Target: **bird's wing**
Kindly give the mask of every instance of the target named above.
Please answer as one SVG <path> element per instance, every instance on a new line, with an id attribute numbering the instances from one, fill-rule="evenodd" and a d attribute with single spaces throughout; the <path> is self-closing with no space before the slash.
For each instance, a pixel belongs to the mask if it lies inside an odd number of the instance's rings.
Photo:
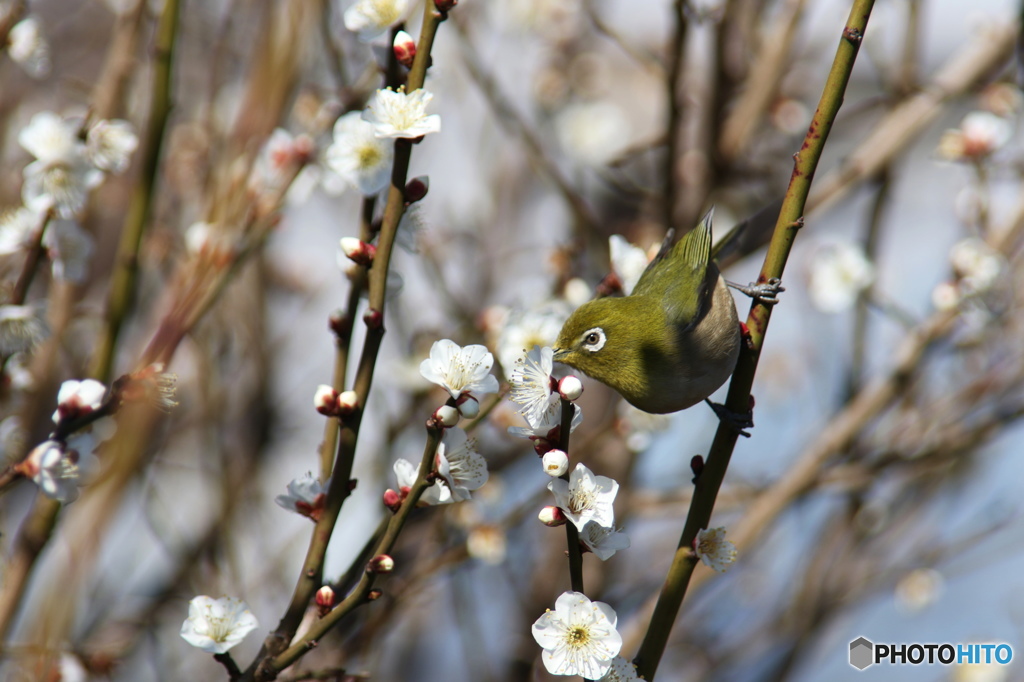
<path id="1" fill-rule="evenodd" d="M 698 321 L 706 311 L 709 290 L 707 280 L 711 249 L 713 207 L 695 228 L 682 237 L 671 250 L 669 254 L 653 261 L 644 272 L 633 291 L 633 296 L 652 296 L 660 298 L 669 319 L 676 324 L 684 327 Z"/>

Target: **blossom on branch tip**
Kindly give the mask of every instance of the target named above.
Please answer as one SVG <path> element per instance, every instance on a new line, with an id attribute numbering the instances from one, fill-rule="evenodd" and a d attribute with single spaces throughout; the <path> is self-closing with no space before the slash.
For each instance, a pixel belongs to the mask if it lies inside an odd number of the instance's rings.
<path id="1" fill-rule="evenodd" d="M 333 129 L 333 140 L 325 153 L 325 162 L 328 168 L 347 184 L 356 187 L 364 195 L 375 195 L 389 185 L 393 160 L 393 144 L 376 136 L 373 124 L 363 119 L 361 112 L 351 112 L 337 119 Z"/>
<path id="2" fill-rule="evenodd" d="M 726 530 L 723 526 L 715 528 L 699 530 L 694 538 L 693 547 L 696 556 L 707 566 L 718 572 L 725 572 L 731 564 L 735 562 L 737 555 L 737 549 L 733 543 L 725 539 Z"/>
<path id="3" fill-rule="evenodd" d="M 227 597 L 216 599 L 204 595 L 194 597 L 189 603 L 189 616 L 184 622 L 180 631 L 181 637 L 193 646 L 213 654 L 223 654 L 240 642 L 252 631 L 258 627 L 258 621 L 245 603 L 237 598 Z"/>
<path id="4" fill-rule="evenodd" d="M 416 139 L 431 133 L 441 132 L 441 120 L 439 114 L 426 114 L 426 108 L 433 97 L 432 93 L 419 88 L 411 93 L 406 93 L 403 87 L 397 90 L 385 89 L 378 89 L 373 99 L 362 113 L 362 118 L 373 126 L 375 136 L 379 138 L 393 138 Z"/>
<path id="5" fill-rule="evenodd" d="M 59 391 L 57 400 L 58 406 L 52 417 L 53 422 L 58 424 L 65 420 L 77 418 L 97 410 L 102 406 L 107 390 L 105 385 L 93 379 L 87 379 L 82 381 L 72 380 L 63 382 Z"/>
<path id="6" fill-rule="evenodd" d="M 618 483 L 609 477 L 594 475 L 583 463 L 578 463 L 570 475 L 569 481 L 558 479 L 552 480 L 547 487 L 555 496 L 556 505 L 564 512 L 566 516 L 581 532 L 589 521 L 594 521 L 600 525 L 610 527 L 614 521 L 613 503 L 619 487 Z"/>
<path id="7" fill-rule="evenodd" d="M 34 232 L 39 226 L 46 212 L 33 211 L 23 206 L 4 212 L 0 219 L 0 255 L 9 255 L 17 253 L 31 245 Z"/>
<path id="8" fill-rule="evenodd" d="M 860 246 L 852 243 L 836 243 L 823 248 L 811 263 L 809 290 L 812 303 L 821 311 L 827 313 L 838 313 L 848 309 L 855 303 L 859 294 L 873 283 L 875 278 L 875 268 Z"/>
<path id="9" fill-rule="evenodd" d="M 531 427 L 550 422 L 555 414 L 560 416 L 560 399 L 557 382 L 551 376 L 553 368 L 553 348 L 546 346 L 542 348 L 535 346 L 527 354 L 517 360 L 510 379 L 510 399 L 522 407 L 520 413 Z"/>
<path id="10" fill-rule="evenodd" d="M 533 426 L 521 427 L 508 427 L 508 433 L 515 436 L 529 439 L 535 441 L 535 450 L 539 445 L 543 445 L 540 440 L 553 444 L 538 453 L 542 454 L 555 445 L 559 440 L 561 425 L 561 418 L 560 411 L 551 411 L 541 422 Z M 580 406 L 573 404 L 574 412 L 570 425 L 570 434 L 582 423 L 582 411 Z"/>
<path id="11" fill-rule="evenodd" d="M 953 269 L 960 278 L 960 287 L 963 294 L 967 295 L 985 292 L 993 287 L 1003 271 L 1005 263 L 1003 257 L 982 240 L 974 237 L 958 241 L 950 250 L 949 258 Z"/>
<path id="12" fill-rule="evenodd" d="M 28 208 L 38 211 L 53 209 L 59 217 L 70 219 L 83 209 L 89 191 L 99 185 L 104 174 L 89 161 L 85 144 L 79 139 L 77 127 L 52 111 L 38 112 L 18 134 L 18 143 L 37 159 L 23 169 L 22 199 Z"/>
<path id="13" fill-rule="evenodd" d="M 327 490 L 329 486 L 329 480 L 323 484 L 309 472 L 301 477 L 293 480 L 287 485 L 288 494 L 284 495 L 278 495 L 274 501 L 283 508 L 309 518 L 315 522 L 320 520 L 326 504 Z"/>
<path id="14" fill-rule="evenodd" d="M 959 128 L 945 131 L 939 141 L 937 152 L 941 158 L 952 161 L 977 161 L 990 155 L 1002 147 L 1010 140 L 1013 131 L 1011 123 L 1007 119 L 985 111 L 974 111 L 965 116 Z"/>
<path id="15" fill-rule="evenodd" d="M 645 250 L 628 242 L 625 238 L 619 235 L 611 235 L 609 239 L 610 260 L 613 273 L 618 276 L 619 281 L 623 294 L 628 295 L 632 293 L 633 289 L 650 262 L 650 258 Z"/>
<path id="16" fill-rule="evenodd" d="M 462 394 L 471 392 L 480 395 L 498 392 L 498 381 L 490 372 L 493 365 L 493 357 L 483 345 L 470 345 L 462 348 L 449 339 L 442 339 L 432 345 L 429 358 L 421 362 L 420 374 L 429 381 L 445 388 L 456 401 Z"/>
<path id="17" fill-rule="evenodd" d="M 349 30 L 358 34 L 359 40 L 363 42 L 371 42 L 405 19 L 411 5 L 410 0 L 358 0 L 345 11 L 343 18 L 345 27 Z"/>
<path id="18" fill-rule="evenodd" d="M 619 550 L 626 549 L 630 546 L 630 541 L 628 536 L 620 530 L 610 527 L 603 526 L 593 521 L 589 521 L 579 533 L 580 543 L 589 551 L 603 561 L 608 559 Z"/>
<path id="19" fill-rule="evenodd" d="M 79 452 L 68 448 L 56 441 L 46 441 L 34 448 L 25 460 L 15 466 L 18 472 L 33 480 L 44 495 L 62 503 L 71 503 L 78 497 L 78 486 L 80 478 L 80 471 L 77 465 Z"/>
<path id="20" fill-rule="evenodd" d="M 20 352 L 31 350 L 46 336 L 47 330 L 45 325 L 33 307 L 28 305 L 0 305 L 0 354 L 7 356 Z"/>
<path id="21" fill-rule="evenodd" d="M 622 645 L 622 638 L 616 629 L 617 615 L 611 607 L 602 602 L 593 602 L 580 592 L 565 592 L 556 599 L 555 609 L 546 611 L 532 626 L 532 634 L 543 650 L 542 660 L 547 672 L 558 675 L 580 675 L 587 679 L 598 679 L 608 672 Z"/>
<path id="22" fill-rule="evenodd" d="M 418 476 L 418 468 L 407 460 L 399 458 L 393 466 L 402 500 L 404 500 L 415 483 Z M 435 480 L 423 493 L 417 502 L 417 506 L 432 506 L 453 503 L 451 491 L 439 480 Z"/>
<path id="23" fill-rule="evenodd" d="M 13 26 L 10 30 L 7 37 L 7 52 L 12 60 L 22 66 L 31 77 L 38 79 L 43 78 L 49 74 L 51 66 L 50 55 L 50 48 L 44 36 L 39 22 L 35 17 L 30 15 Z"/>
<path id="24" fill-rule="evenodd" d="M 608 671 L 604 676 L 600 678 L 599 682 L 641 682 L 642 678 L 638 675 L 636 668 L 631 661 L 621 656 L 615 656 Z"/>
<path id="25" fill-rule="evenodd" d="M 88 157 L 97 168 L 114 173 L 122 173 L 127 169 L 133 152 L 137 149 L 139 141 L 131 124 L 127 121 L 115 119 L 98 121 L 89 128 L 86 139 L 86 150 Z"/>
<path id="26" fill-rule="evenodd" d="M 435 458 L 435 467 L 438 474 L 447 484 L 452 501 L 463 501 L 471 498 L 470 491 L 476 490 L 483 486 L 489 476 L 485 459 L 476 450 L 476 440 L 468 437 L 462 429 L 452 428 L 445 431 L 437 448 Z"/>

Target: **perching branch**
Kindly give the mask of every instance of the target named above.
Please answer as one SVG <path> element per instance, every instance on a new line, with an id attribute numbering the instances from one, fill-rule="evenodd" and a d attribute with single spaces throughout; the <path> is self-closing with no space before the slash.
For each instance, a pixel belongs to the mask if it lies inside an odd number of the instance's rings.
<path id="1" fill-rule="evenodd" d="M 793 242 L 803 222 L 802 217 L 815 170 L 843 99 L 846 89 L 873 5 L 873 0 L 855 0 L 841 38 L 828 79 L 801 149 L 794 157 L 794 167 L 789 186 L 758 281 L 762 282 L 781 277 Z M 639 674 L 649 681 L 653 679 L 697 561 L 690 547 L 698 531 L 707 527 L 738 436 L 736 429 L 723 423 L 718 428 L 703 470 L 697 479 L 689 513 L 674 557 L 644 640 L 635 660 Z M 750 408 L 750 392 L 771 312 L 770 306 L 755 299 L 746 322 L 750 335 L 748 345 L 743 348 L 730 385 L 726 406 L 739 414 Z"/>

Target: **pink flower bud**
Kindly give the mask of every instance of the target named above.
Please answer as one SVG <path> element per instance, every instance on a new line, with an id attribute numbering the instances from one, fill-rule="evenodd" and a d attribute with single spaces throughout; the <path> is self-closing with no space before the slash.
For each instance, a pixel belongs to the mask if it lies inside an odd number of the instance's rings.
<path id="1" fill-rule="evenodd" d="M 435 0 L 435 5 L 438 11 L 442 13 L 447 13 L 457 5 L 457 0 Z"/>
<path id="2" fill-rule="evenodd" d="M 322 384 L 317 387 L 314 398 L 314 405 L 317 411 L 322 414 L 328 416 L 335 416 L 337 413 L 337 407 L 338 393 L 332 386 Z"/>
<path id="3" fill-rule="evenodd" d="M 366 567 L 366 573 L 384 574 L 389 573 L 394 569 L 394 560 L 389 555 L 383 554 L 370 559 Z"/>
<path id="4" fill-rule="evenodd" d="M 408 68 L 411 68 L 416 54 L 416 44 L 411 35 L 404 31 L 399 31 L 395 36 L 393 44 L 393 48 L 395 56 L 399 63 Z"/>
<path id="5" fill-rule="evenodd" d="M 467 394 L 462 394 L 457 401 L 458 410 L 461 415 L 466 418 L 469 419 L 475 418 L 479 413 L 479 403 L 477 399 L 471 395 Z"/>
<path id="6" fill-rule="evenodd" d="M 318 608 L 318 612 L 321 617 L 327 614 L 335 604 L 335 594 L 332 588 L 328 585 L 323 585 L 316 593 L 315 598 L 315 602 Z"/>
<path id="7" fill-rule="evenodd" d="M 429 190 L 429 177 L 425 175 L 423 176 L 417 176 L 407 183 L 404 193 L 405 202 L 409 205 L 413 204 L 423 199 L 427 194 Z"/>
<path id="8" fill-rule="evenodd" d="M 351 414 L 359 408 L 359 403 L 358 394 L 354 391 L 349 390 L 338 394 L 336 399 L 337 411 L 340 416 L 346 416 Z"/>
<path id="9" fill-rule="evenodd" d="M 340 311 L 336 311 L 329 316 L 329 329 L 339 338 L 347 335 L 351 330 L 351 321 L 345 314 Z"/>
<path id="10" fill-rule="evenodd" d="M 557 527 L 565 524 L 567 519 L 561 509 L 555 506 L 545 506 L 538 515 L 539 520 L 546 526 L 551 527 Z"/>
<path id="11" fill-rule="evenodd" d="M 568 468 L 569 460 L 567 455 L 564 451 L 557 449 L 552 449 L 543 454 L 542 462 L 545 473 L 552 477 L 558 477 L 564 475 Z"/>
<path id="12" fill-rule="evenodd" d="M 376 247 L 353 237 L 348 237 L 340 239 L 340 245 L 342 250 L 348 258 L 357 264 L 367 267 L 371 266 L 376 253 Z"/>
<path id="13" fill-rule="evenodd" d="M 387 489 L 383 496 L 383 501 L 386 507 L 393 512 L 397 512 L 402 502 L 403 496 L 399 492 L 392 489 Z"/>
<path id="14" fill-rule="evenodd" d="M 559 395 L 564 399 L 570 401 L 575 401 L 580 397 L 583 391 L 583 386 L 580 380 L 576 377 L 571 375 L 563 378 L 559 381 L 558 388 Z"/>
<path id="15" fill-rule="evenodd" d="M 380 329 L 383 325 L 383 315 L 380 311 L 371 308 L 366 311 L 363 316 L 364 322 L 369 329 Z"/>
<path id="16" fill-rule="evenodd" d="M 435 422 L 446 428 L 450 428 L 458 424 L 460 414 L 459 410 L 448 405 L 443 405 L 434 412 L 433 418 Z"/>

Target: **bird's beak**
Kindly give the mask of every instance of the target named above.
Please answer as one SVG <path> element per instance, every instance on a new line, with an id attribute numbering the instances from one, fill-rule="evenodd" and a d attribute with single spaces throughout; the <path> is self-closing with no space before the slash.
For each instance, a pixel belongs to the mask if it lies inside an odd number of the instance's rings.
<path id="1" fill-rule="evenodd" d="M 568 349 L 553 348 L 553 361 L 559 362 L 569 353 Z"/>

